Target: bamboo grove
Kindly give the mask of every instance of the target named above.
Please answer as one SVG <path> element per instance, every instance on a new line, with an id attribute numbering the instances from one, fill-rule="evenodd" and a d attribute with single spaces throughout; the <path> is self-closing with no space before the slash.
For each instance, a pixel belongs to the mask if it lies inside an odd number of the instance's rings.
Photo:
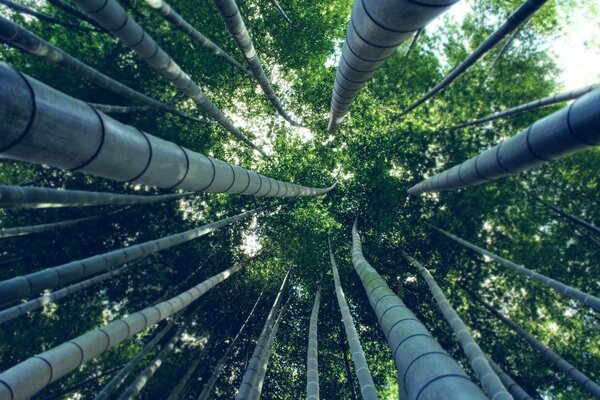
<path id="1" fill-rule="evenodd" d="M 551 51 L 552 41 L 574 34 L 587 48 L 598 49 L 600 34 L 583 28 L 600 20 L 600 9 L 595 2 L 531 0 L 500 1 L 270 0 L 197 2 L 186 0 L 51 0 L 44 2 L 1 0 L 0 15 L 0 400 L 35 399 L 399 399 L 600 399 L 600 196 L 598 174 L 600 167 L 600 69 L 593 70 L 594 78 L 568 77 L 559 65 L 581 68 L 588 60 L 565 60 Z"/>

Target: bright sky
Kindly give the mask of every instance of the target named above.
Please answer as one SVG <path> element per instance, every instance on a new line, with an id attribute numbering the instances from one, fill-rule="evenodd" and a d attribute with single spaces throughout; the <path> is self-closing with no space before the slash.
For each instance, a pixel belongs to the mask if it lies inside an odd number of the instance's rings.
<path id="1" fill-rule="evenodd" d="M 568 2 L 558 2 L 561 25 L 564 34 L 550 39 L 548 43 L 548 51 L 553 57 L 557 65 L 562 71 L 559 78 L 565 90 L 578 88 L 600 82 L 600 3 L 593 0 L 575 0 L 575 4 Z M 446 15 L 457 21 L 462 21 L 471 8 L 473 1 L 466 0 L 460 2 L 449 10 Z M 437 18 L 426 29 L 432 31 L 439 29 L 444 29 L 444 23 L 442 18 Z"/>

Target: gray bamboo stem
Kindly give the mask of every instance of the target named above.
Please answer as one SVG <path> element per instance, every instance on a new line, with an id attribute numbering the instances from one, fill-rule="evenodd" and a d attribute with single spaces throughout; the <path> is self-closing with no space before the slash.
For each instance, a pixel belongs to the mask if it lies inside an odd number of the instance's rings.
<path id="1" fill-rule="evenodd" d="M 122 44 L 130 48 L 163 78 L 188 96 L 201 110 L 219 123 L 223 128 L 249 147 L 254 149 L 264 156 L 268 157 L 264 151 L 257 146 L 241 132 L 232 123 L 205 94 L 202 90 L 155 41 L 150 34 L 143 29 L 125 10 L 116 0 L 73 0 L 77 5 L 87 14 L 120 40 Z"/>
<path id="2" fill-rule="evenodd" d="M 429 289 L 435 300 L 438 307 L 457 338 L 465 354 L 483 389 L 490 399 L 499 399 L 512 400 L 513 396 L 509 393 L 502 383 L 499 377 L 490 365 L 484 353 L 481 349 L 460 317 L 454 309 L 433 277 L 427 269 L 415 259 L 402 251 L 403 256 L 417 269 L 425 281 Z"/>
<path id="3" fill-rule="evenodd" d="M 0 4 L 2 4 L 11 9 L 17 12 L 22 14 L 26 14 L 34 17 L 41 21 L 53 24 L 80 31 L 98 31 L 96 28 L 92 29 L 80 26 L 76 24 L 61 20 L 46 14 L 35 11 L 29 8 L 16 3 L 10 0 L 0 0 Z"/>
<path id="4" fill-rule="evenodd" d="M 288 301 L 282 307 L 278 314 L 268 339 L 267 344 L 263 352 L 263 359 L 255 376 L 254 380 L 253 385 L 255 389 L 253 393 L 251 398 L 254 400 L 260 399 L 266 375 L 268 365 L 272 350 L 273 345 L 277 334 L 280 323 L 285 312 L 288 306 Z"/>
<path id="5" fill-rule="evenodd" d="M 192 240 L 205 235 L 225 226 L 255 214 L 259 210 L 255 209 L 193 229 L 161 238 L 115 250 L 102 254 L 71 262 L 0 282 L 0 306 L 38 293 L 45 289 L 49 289 L 72 282 L 85 277 L 93 275 L 123 264 L 147 257 L 158 252 Z"/>
<path id="6" fill-rule="evenodd" d="M 409 46 L 404 56 L 407 57 L 415 46 L 418 40 L 424 29 L 425 28 L 421 28 L 414 34 Z"/>
<path id="7" fill-rule="evenodd" d="M 210 377 L 207 381 L 197 399 L 198 400 L 208 400 L 209 397 L 217 381 L 221 374 L 227 360 L 248 324 L 249 321 L 253 315 L 264 293 L 264 289 L 259 295 L 253 306 L 236 335 L 230 343 L 227 349 L 217 363 Z"/>
<path id="8" fill-rule="evenodd" d="M 58 48 L 50 44 L 18 24 L 0 16 L 0 38 L 12 47 L 17 48 L 27 53 L 38 57 L 49 63 L 54 64 L 70 73 L 94 84 L 99 87 L 133 101 L 138 102 L 192 121 L 204 123 L 205 121 L 181 112 L 171 106 L 149 97 L 113 79 L 75 58 Z"/>
<path id="9" fill-rule="evenodd" d="M 530 21 L 530 17 L 522 22 L 519 26 L 514 29 L 512 33 L 507 37 L 505 42 L 491 64 L 490 68 L 486 77 L 486 81 L 490 77 L 493 71 L 510 47 L 512 43 L 527 23 Z"/>
<path id="10" fill-rule="evenodd" d="M 355 221 L 352 231 L 352 258 L 355 269 L 364 287 L 371 305 L 377 317 L 381 328 L 390 346 L 398 374 L 398 384 L 401 390 L 400 398 L 408 400 L 438 400 L 442 398 L 450 398 L 454 400 L 483 400 L 487 399 L 476 384 L 471 381 L 456 361 L 449 356 L 425 327 L 387 285 L 378 273 L 366 260 L 363 255 L 361 242 Z"/>
<path id="11" fill-rule="evenodd" d="M 514 398 L 516 400 L 534 400 L 523 388 L 514 381 L 512 377 L 505 372 L 501 367 L 494 362 L 491 358 L 487 357 L 488 362 L 492 368 L 499 377 L 503 384 L 508 390 Z"/>
<path id="12" fill-rule="evenodd" d="M 563 217 L 571 222 L 581 226 L 597 234 L 600 234 L 600 228 L 592 224 L 591 224 L 584 220 L 562 210 L 536 197 L 536 201 Z"/>
<path id="13" fill-rule="evenodd" d="M 146 355 L 155 348 L 162 339 L 162 338 L 166 336 L 174 325 L 174 322 L 171 318 L 163 328 L 159 330 L 149 342 L 145 344 L 141 350 L 99 391 L 93 400 L 106 400 L 119 388 L 138 364 L 143 360 Z"/>
<path id="14" fill-rule="evenodd" d="M 183 32 L 191 38 L 196 43 L 209 50 L 215 55 L 221 58 L 243 73 L 244 75 L 252 77 L 252 73 L 241 65 L 240 63 L 195 28 L 176 12 L 169 4 L 162 0 L 144 0 L 148 5 L 160 12 L 167 21 L 175 28 Z"/>
<path id="15" fill-rule="evenodd" d="M 270 352 L 269 342 L 274 330 L 275 321 L 282 302 L 284 292 L 288 282 L 289 274 L 289 269 L 283 280 L 273 304 L 270 310 L 245 372 L 236 397 L 237 400 L 244 400 L 259 399 L 262 388 L 262 384 L 260 380 L 259 372 L 262 368 L 266 369 Z"/>
<path id="16" fill-rule="evenodd" d="M 415 1 L 371 0 L 355 0 L 350 19 L 346 32 L 346 36 L 337 70 L 332 93 L 328 131 L 333 132 L 339 127 L 359 93 L 381 66 L 396 53 L 398 47 L 434 19 L 450 8 L 456 1 L 433 0 L 425 2 Z"/>
<path id="17" fill-rule="evenodd" d="M 249 66 L 254 76 L 268 99 L 280 115 L 294 126 L 300 126 L 284 109 L 278 97 L 273 90 L 264 70 L 253 44 L 235 0 L 214 0 L 228 29 L 233 36 Z"/>
<path id="18" fill-rule="evenodd" d="M 161 202 L 188 197 L 195 193 L 180 193 L 161 195 L 131 195 L 102 192 L 93 192 L 74 190 L 0 185 L 0 208 L 47 208 L 70 207 L 81 207 L 107 205 L 140 205 Z"/>
<path id="19" fill-rule="evenodd" d="M 273 5 L 279 13 L 288 23 L 292 24 L 292 22 L 283 9 L 277 0 L 270 0 Z"/>
<path id="20" fill-rule="evenodd" d="M 595 84 L 589 86 L 566 92 L 559 93 L 554 95 L 523 104 L 468 122 L 467 121 L 447 129 L 458 129 L 470 126 L 478 125 L 506 117 L 537 109 L 571 100 L 576 99 L 600 87 L 600 84 Z"/>
<path id="21" fill-rule="evenodd" d="M 320 396 L 319 389 L 318 351 L 318 318 L 320 303 L 320 287 L 316 293 L 310 319 L 308 339 L 307 362 L 307 375 L 306 396 L 306 400 L 319 400 Z"/>
<path id="22" fill-rule="evenodd" d="M 555 290 L 561 294 L 572 298 L 581 302 L 597 311 L 600 311 L 600 298 L 588 294 L 551 278 L 533 271 L 479 247 L 467 241 L 434 226 L 434 229 L 463 246 L 473 251 L 482 255 L 487 256 L 494 260 L 503 266 Z"/>
<path id="23" fill-rule="evenodd" d="M 527 20 L 549 0 L 526 0 L 514 13 L 510 15 L 506 21 L 487 38 L 458 66 L 439 83 L 418 100 L 401 112 L 400 117 L 404 116 L 426 102 L 440 92 L 450 85 L 461 76 L 482 57 L 499 43 L 507 35 L 520 26 L 523 22 Z"/>
<path id="24" fill-rule="evenodd" d="M 86 362 L 102 354 L 111 348 L 129 339 L 134 335 L 181 311 L 194 302 L 215 286 L 230 277 L 241 269 L 241 265 L 236 265 L 210 278 L 169 300 L 134 313 L 122 319 L 113 322 L 101 328 L 91 331 L 72 340 L 28 359 L 0 373 L 0 399 L 25 400 L 37 393 L 45 387 L 78 368 Z"/>
<path id="25" fill-rule="evenodd" d="M 0 156 L 23 161 L 48 165 L 68 170 L 82 172 L 122 182 L 126 181 L 164 188 L 178 188 L 191 192 L 214 192 L 273 197 L 309 196 L 326 193 L 334 187 L 321 189 L 305 187 L 275 180 L 227 163 L 193 152 L 174 143 L 163 140 L 117 121 L 108 116 L 93 109 L 87 104 L 55 90 L 0 63 L 0 133 Z"/>
<path id="26" fill-rule="evenodd" d="M 571 154 L 588 148 L 600 144 L 600 132 L 597 128 L 600 124 L 600 108 L 596 106 L 600 101 L 600 87 L 593 91 L 580 97 L 572 103 L 558 111 L 539 120 L 526 129 L 514 136 L 482 152 L 478 155 L 462 163 L 435 175 L 419 183 L 408 190 L 409 194 L 416 195 L 426 192 L 431 192 L 456 189 L 464 187 L 477 185 L 530 169 L 546 162 L 556 160 Z"/>
<path id="27" fill-rule="evenodd" d="M 336 263 L 331 247 L 331 243 L 329 241 L 329 252 L 336 295 L 341 314 L 349 347 L 351 352 L 357 378 L 359 383 L 361 395 L 364 400 L 376 400 L 379 398 L 367 363 L 366 358 L 355 327 L 342 287 Z"/>
<path id="28" fill-rule="evenodd" d="M 343 338 L 345 334 L 343 325 L 343 321 L 339 321 L 342 322 L 339 326 L 339 331 L 336 336 L 338 337 L 338 341 L 340 349 L 343 355 L 344 364 L 345 368 L 346 382 L 352 400 L 357 400 L 356 392 L 352 373 L 351 372 L 350 364 L 348 354 L 349 349 L 347 343 Z"/>
<path id="29" fill-rule="evenodd" d="M 37 298 L 0 311 L 0 324 L 31 312 L 44 306 L 51 303 L 55 303 L 59 300 L 72 294 L 78 292 L 109 279 L 116 277 L 129 269 L 128 264 L 118 269 L 102 274 L 93 277 L 48 294 L 45 294 Z"/>
<path id="30" fill-rule="evenodd" d="M 131 400 L 141 392 L 147 383 L 161 366 L 166 358 L 173 352 L 182 332 L 181 326 L 173 335 L 160 351 L 153 359 L 150 363 L 139 375 L 125 390 L 118 398 L 118 400 Z"/>
<path id="31" fill-rule="evenodd" d="M 513 330 L 528 343 L 542 354 L 546 359 L 550 361 L 552 365 L 558 368 L 574 381 L 578 383 L 582 388 L 596 397 L 600 399 L 600 386 L 593 381 L 583 373 L 551 349 L 539 341 L 533 336 L 527 332 L 520 326 L 498 311 L 490 304 L 479 298 L 482 305 L 486 308 L 502 322 Z"/>
<path id="32" fill-rule="evenodd" d="M 18 236 L 23 236 L 60 229 L 68 228 L 82 223 L 97 220 L 103 217 L 99 216 L 89 216 L 91 217 L 86 217 L 50 223 L 26 226 L 2 229 L 0 231 L 0 239 Z"/>
<path id="33" fill-rule="evenodd" d="M 74 16 L 75 17 L 86 22 L 95 27 L 103 31 L 104 29 L 92 19 L 75 8 L 69 5 L 61 0 L 48 0 L 48 2 L 63 11 Z"/>
<path id="34" fill-rule="evenodd" d="M 168 400 L 177 400 L 182 398 L 183 393 L 186 386 L 189 381 L 201 362 L 206 361 L 199 353 L 195 358 L 195 359 L 192 363 L 186 370 L 186 371 L 172 391 L 167 399 Z"/>
<path id="35" fill-rule="evenodd" d="M 142 112 L 151 110 L 151 107 L 147 106 L 123 106 L 103 104 L 93 103 L 87 103 L 97 110 L 105 113 L 122 114 Z"/>

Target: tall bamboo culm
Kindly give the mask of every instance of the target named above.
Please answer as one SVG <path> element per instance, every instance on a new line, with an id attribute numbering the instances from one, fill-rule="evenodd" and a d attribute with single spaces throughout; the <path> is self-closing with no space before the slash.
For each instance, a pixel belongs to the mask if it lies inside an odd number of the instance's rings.
<path id="1" fill-rule="evenodd" d="M 230 224 L 255 214 L 258 210 L 252 210 L 227 218 L 191 230 L 135 245 L 53 267 L 36 272 L 6 280 L 0 282 L 0 306 L 38 293 L 44 290 L 69 283 L 85 277 L 93 275 L 123 264 L 147 257 L 152 254 L 181 244 L 205 235 Z"/>
<path id="2" fill-rule="evenodd" d="M 130 374 L 144 358 L 148 353 L 152 351 L 165 336 L 171 331 L 175 321 L 171 318 L 160 330 L 157 328 L 158 331 L 150 341 L 144 345 L 142 349 L 121 369 L 115 375 L 95 396 L 93 400 L 106 400 L 120 387 Z"/>
<path id="3" fill-rule="evenodd" d="M 48 385 L 56 381 L 75 370 L 88 361 L 102 354 L 111 348 L 129 339 L 134 335 L 181 311 L 194 302 L 215 286 L 241 270 L 241 265 L 236 265 L 208 279 L 186 291 L 166 301 L 131 314 L 124 318 L 87 333 L 28 359 L 0 373 L 0 399 L 17 400 L 24 400 L 30 398 Z"/>
<path id="4" fill-rule="evenodd" d="M 38 57 L 49 63 L 53 64 L 99 87 L 133 101 L 176 115 L 185 119 L 203 123 L 204 121 L 184 113 L 169 105 L 149 97 L 109 77 L 70 55 L 59 48 L 52 45 L 21 26 L 5 18 L 0 16 L 0 38 L 12 47 L 17 48 L 27 53 Z"/>
<path id="5" fill-rule="evenodd" d="M 145 0 L 148 5 L 155 9 L 175 28 L 183 32 L 193 40 L 194 42 L 207 49 L 233 66 L 245 75 L 252 77 L 252 73 L 246 69 L 236 60 L 195 28 L 182 17 L 166 2 L 162 0 Z"/>
<path id="6" fill-rule="evenodd" d="M 331 247 L 331 243 L 329 241 L 329 252 L 336 295 L 342 318 L 349 347 L 351 352 L 357 378 L 359 383 L 361 395 L 363 400 L 378 400 L 378 396 L 366 359 L 365 354 L 362 347 L 342 288 L 336 263 Z"/>
<path id="7" fill-rule="evenodd" d="M 432 176 L 408 189 L 408 194 L 415 195 L 427 192 L 436 192 L 478 185 L 523 171 L 553 160 L 557 160 L 571 154 L 600 144 L 600 132 L 597 128 L 600 124 L 600 110 L 597 106 L 600 102 L 600 87 L 582 96 L 569 105 L 537 121 L 528 128 L 460 164 Z"/>
<path id="8" fill-rule="evenodd" d="M 475 383 L 471 381 L 456 361 L 447 354 L 429 332 L 390 288 L 377 272 L 364 258 L 356 221 L 352 230 L 352 258 L 355 269 L 367 294 L 369 302 L 377 317 L 381 328 L 390 346 L 398 374 L 398 383 L 400 390 L 400 398 L 408 400 L 438 400 L 442 398 L 450 398 L 454 400 L 484 400 L 488 399 Z"/>
<path id="9" fill-rule="evenodd" d="M 87 104 L 49 87 L 19 72 L 5 64 L 0 64 L 0 156 L 16 160 L 47 165 L 67 170 L 82 172 L 121 182 L 129 182 L 170 189 L 181 189 L 191 192 L 211 192 L 273 197 L 311 196 L 325 193 L 334 188 L 310 188 L 276 180 L 216 159 L 210 158 L 141 131 L 132 126 L 123 124 L 108 116 L 95 110 Z"/>
<path id="10" fill-rule="evenodd" d="M 581 302 L 597 311 L 600 311 L 600 299 L 565 284 L 526 268 L 511 261 L 472 244 L 439 228 L 433 227 L 434 229 L 469 249 L 484 256 L 489 257 L 503 266 L 525 276 L 557 291 L 561 294 L 572 298 Z"/>
<path id="11" fill-rule="evenodd" d="M 287 286 L 289 275 L 289 270 L 283 280 L 273 304 L 270 310 L 249 362 L 241 382 L 236 398 L 238 400 L 253 400 L 259 398 L 262 388 L 262 381 L 260 380 L 261 370 L 266 370 L 271 348 L 269 344 L 272 340 L 274 329 L 283 298 L 284 292 Z"/>
<path id="12" fill-rule="evenodd" d="M 258 82 L 267 98 L 282 117 L 293 125 L 300 126 L 287 112 L 283 107 L 278 97 L 273 90 L 264 70 L 253 44 L 235 0 L 214 0 L 216 5 L 220 12 L 227 27 L 234 38 L 246 60 L 255 78 Z"/>
<path id="13" fill-rule="evenodd" d="M 310 319 L 308 339 L 307 362 L 307 375 L 306 400 L 319 400 L 320 396 L 319 383 L 318 356 L 318 321 L 320 302 L 320 287 L 316 293 Z"/>
<path id="14" fill-rule="evenodd" d="M 226 362 L 245 329 L 254 313 L 264 293 L 263 289 L 255 302 L 253 307 L 240 328 L 238 332 L 229 345 L 227 349 L 216 365 L 210 377 L 207 381 L 197 399 L 198 400 L 208 400 L 211 393 L 216 383 L 222 372 Z"/>
<path id="15" fill-rule="evenodd" d="M 126 46 L 132 49 L 136 54 L 158 72 L 157 73 L 184 93 L 205 113 L 218 122 L 223 128 L 248 146 L 256 150 L 264 156 L 268 157 L 261 148 L 256 145 L 241 132 L 233 124 L 206 95 L 201 89 L 154 40 L 151 35 L 142 28 L 120 5 L 116 0 L 73 0 L 79 7 L 105 29 L 115 36 Z"/>
<path id="16" fill-rule="evenodd" d="M 552 365 L 560 370 L 564 373 L 571 379 L 577 383 L 585 390 L 600 400 L 600 386 L 579 370 L 551 349 L 542 343 L 526 331 L 520 326 L 498 311 L 490 304 L 478 298 L 480 303 L 502 322 L 514 331 L 528 343 L 542 354 Z"/>
<path id="17" fill-rule="evenodd" d="M 403 256 L 418 270 L 428 286 L 437 304 L 445 319 L 452 329 L 471 365 L 482 387 L 490 399 L 501 400 L 511 400 L 514 399 L 504 386 L 498 376 L 490 365 L 485 355 L 473 337 L 460 317 L 456 312 L 431 274 L 422 264 L 404 252 L 402 252 Z"/>

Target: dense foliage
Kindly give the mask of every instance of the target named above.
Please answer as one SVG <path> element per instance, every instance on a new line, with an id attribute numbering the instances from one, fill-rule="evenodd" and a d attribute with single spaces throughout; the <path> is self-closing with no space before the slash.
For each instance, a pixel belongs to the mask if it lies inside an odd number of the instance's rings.
<path id="1" fill-rule="evenodd" d="M 205 358 L 194 375 L 190 395 L 197 395 L 263 289 L 266 293 L 232 354 L 211 398 L 233 399 L 249 355 L 286 271 L 291 268 L 290 303 L 281 323 L 263 391 L 264 399 L 297 399 L 303 397 L 310 312 L 318 285 L 322 286 L 319 328 L 319 366 L 322 399 L 352 398 L 344 358 L 349 357 L 336 300 L 327 250 L 327 236 L 331 237 L 344 291 L 381 398 L 398 398 L 391 353 L 350 261 L 350 228 L 357 215 L 366 257 L 393 288 L 402 283 L 404 300 L 440 341 L 441 345 L 471 371 L 454 337 L 435 305 L 425 283 L 399 253 L 402 248 L 427 266 L 485 351 L 531 394 L 550 399 L 584 399 L 588 396 L 481 306 L 472 294 L 486 299 L 595 380 L 600 380 L 600 319 L 589 309 L 463 248 L 431 230 L 431 223 L 519 263 L 589 293 L 600 294 L 600 239 L 571 225 L 534 200 L 537 196 L 592 223 L 600 224 L 600 150 L 592 149 L 547 166 L 479 187 L 454 192 L 407 197 L 406 188 L 473 155 L 558 108 L 553 107 L 462 130 L 448 130 L 444 127 L 557 92 L 557 69 L 545 49 L 548 38 L 559 35 L 557 6 L 551 0 L 522 30 L 502 60 L 490 71 L 496 49 L 434 100 L 401 119 L 399 112 L 435 84 L 502 22 L 521 1 L 479 0 L 460 23 L 446 17 L 440 28 L 424 32 L 410 54 L 404 55 L 408 42 L 378 72 L 356 100 L 346 121 L 333 136 L 325 131 L 336 62 L 352 4 L 350 0 L 321 1 L 289 0 L 280 3 L 293 23 L 286 22 L 268 0 L 239 1 L 256 48 L 282 102 L 307 128 L 291 128 L 275 111 L 253 80 L 176 31 L 141 0 L 120 1 L 247 135 L 273 154 L 273 161 L 262 160 L 216 125 L 200 124 L 155 111 L 116 115 L 117 119 L 187 147 L 279 179 L 311 186 L 327 186 L 338 178 L 337 188 L 322 198 L 278 199 L 203 194 L 184 200 L 127 208 L 92 223 L 64 230 L 2 240 L 0 280 L 195 227 L 261 204 L 269 206 L 256 218 L 152 256 L 119 277 L 0 326 L 0 370 L 144 306 L 165 294 L 188 288 L 237 262 L 245 265 L 243 271 L 200 299 L 177 349 L 140 394 L 145 399 L 165 398 L 190 364 L 199 357 Z M 66 51 L 121 82 L 163 101 L 174 99 L 175 90 L 119 42 L 102 32 L 74 31 L 4 10 L 0 12 Z M 129 360 L 151 336 L 151 330 L 107 353 L 41 392 L 39 399 L 74 396 L 90 399 L 111 377 L 104 373 Z M 48 168 L 0 160 L 0 183 L 130 193 L 157 191 Z M 0 59 L 33 77 L 75 97 L 95 103 L 129 105 L 125 100 L 5 45 L 0 46 Z M 173 8 L 240 62 L 244 60 L 211 1 L 172 1 Z M 1 210 L 1 227 L 28 225 L 108 213 L 110 206 L 80 209 Z M 86 25 L 52 6 L 33 1 L 26 4 L 57 18 Z M 192 102 L 179 100 L 176 107 L 200 117 Z"/>

